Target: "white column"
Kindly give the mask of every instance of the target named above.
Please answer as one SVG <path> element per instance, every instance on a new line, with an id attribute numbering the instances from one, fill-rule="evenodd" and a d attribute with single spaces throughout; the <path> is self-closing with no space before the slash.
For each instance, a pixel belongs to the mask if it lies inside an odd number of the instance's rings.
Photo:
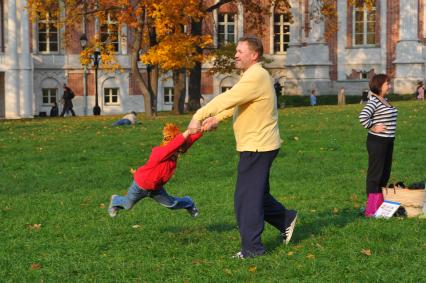
<path id="1" fill-rule="evenodd" d="M 16 0 L 9 0 L 8 3 L 7 34 L 6 59 L 6 64 L 9 69 L 5 75 L 5 105 L 6 110 L 5 117 L 12 119 L 20 118 L 19 84 L 18 56 L 17 49 L 17 36 L 18 38 L 17 29 L 16 4 Z"/>
<path id="2" fill-rule="evenodd" d="M 299 63 L 301 59 L 301 40 L 302 42 L 301 33 L 303 31 L 302 22 L 302 7 L 300 7 L 300 2 L 301 1 L 297 0 L 290 1 L 291 9 L 291 13 L 293 22 L 290 25 L 290 37 L 289 48 L 287 49 L 287 53 L 285 65 L 288 67 Z M 272 15 L 271 20 L 271 50 L 273 50 L 273 37 L 274 21 Z M 272 13 L 273 16 L 273 10 Z"/>
<path id="3" fill-rule="evenodd" d="M 244 10 L 243 6 L 241 2 L 238 2 L 237 6 L 238 12 L 237 17 L 237 26 L 238 24 L 237 31 L 237 36 L 236 41 L 237 43 L 238 39 L 244 36 Z"/>
<path id="4" fill-rule="evenodd" d="M 338 80 L 346 80 L 346 72 L 345 70 L 346 56 L 347 28 L 347 0 L 339 0 L 337 5 L 338 17 L 338 28 L 337 55 L 338 53 L 337 60 L 337 64 Z"/>
<path id="5" fill-rule="evenodd" d="M 400 40 L 413 40 L 417 39 L 418 35 L 418 22 L 417 18 L 418 14 L 418 0 L 400 0 L 400 18 L 399 22 L 400 32 L 399 31 L 400 36 Z"/>
<path id="6" fill-rule="evenodd" d="M 386 55 L 387 51 L 387 34 L 386 30 L 387 22 L 387 0 L 380 0 L 380 28 L 380 38 L 381 58 L 381 70 L 376 70 L 376 73 L 386 73 L 387 61 Z"/>
<path id="7" fill-rule="evenodd" d="M 27 2 L 26 0 L 20 0 L 21 24 L 21 36 L 22 44 L 21 48 L 22 52 L 21 56 L 22 60 L 21 68 L 22 80 L 22 94 L 23 94 L 21 98 L 23 103 L 22 116 L 25 118 L 29 118 L 33 117 L 33 107 L 32 82 L 32 76 L 31 59 L 29 37 L 30 39 L 29 26 L 29 21 L 28 12 L 26 8 Z"/>
<path id="8" fill-rule="evenodd" d="M 394 81 L 394 89 L 396 93 L 413 93 L 415 90 L 417 80 L 422 80 L 424 76 L 424 70 L 423 47 L 418 38 L 418 15 L 419 11 L 418 6 L 418 0 L 400 0 L 399 3 L 400 12 L 399 29 L 399 33 L 400 39 L 396 47 L 396 59 L 394 63 L 396 67 L 396 73 Z"/>
<path id="9" fill-rule="evenodd" d="M 425 12 L 426 6 L 426 0 L 423 0 L 422 2 L 423 6 L 423 10 L 424 8 L 423 13 L 423 37 L 426 38 L 426 10 Z"/>

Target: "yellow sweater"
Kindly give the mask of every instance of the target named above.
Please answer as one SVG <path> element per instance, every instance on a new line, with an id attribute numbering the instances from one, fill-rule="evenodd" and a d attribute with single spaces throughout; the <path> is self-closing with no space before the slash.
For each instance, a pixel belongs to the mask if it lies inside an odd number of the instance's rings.
<path id="1" fill-rule="evenodd" d="M 206 105 L 198 110 L 194 115 L 193 119 L 200 121 L 212 116 L 221 121 L 233 115 L 233 126 L 236 142 L 236 149 L 240 152 L 244 151 L 261 152 L 270 151 L 280 148 L 281 142 L 278 125 L 278 115 L 276 105 L 276 99 L 272 79 L 267 71 L 262 67 L 259 62 L 246 69 L 238 83 L 234 85 L 231 89 L 217 96 Z"/>

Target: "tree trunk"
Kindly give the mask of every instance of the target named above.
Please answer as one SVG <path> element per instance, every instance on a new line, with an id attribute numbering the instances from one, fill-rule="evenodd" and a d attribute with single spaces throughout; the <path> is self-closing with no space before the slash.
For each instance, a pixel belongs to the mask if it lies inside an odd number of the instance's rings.
<path id="1" fill-rule="evenodd" d="M 196 63 L 194 67 L 190 70 L 189 85 L 189 110 L 194 111 L 198 110 L 201 106 L 200 99 L 202 99 L 201 90 L 201 63 Z M 191 34 L 195 36 L 202 36 L 202 21 L 197 22 L 193 21 L 191 23 Z M 202 53 L 202 49 L 197 47 L 197 53 Z"/>
<path id="2" fill-rule="evenodd" d="M 148 91 L 151 98 L 151 107 L 152 115 L 156 117 L 157 111 L 157 101 L 158 87 L 159 69 L 158 65 L 147 65 L 148 79 Z M 148 18 L 148 22 L 152 24 L 147 26 L 149 26 L 148 30 L 149 34 L 149 46 L 152 47 L 156 46 L 158 44 L 156 36 L 156 31 L 154 26 L 152 26 L 153 19 L 152 18 Z"/>
<path id="3" fill-rule="evenodd" d="M 186 84 L 185 83 L 185 71 L 186 70 L 183 69 L 179 70 L 175 70 L 173 71 L 174 91 L 173 112 L 175 114 L 182 114 L 184 113 L 185 89 Z"/>
<path id="4" fill-rule="evenodd" d="M 147 68 L 148 78 L 148 91 L 151 103 L 150 106 L 151 112 L 154 118 L 157 114 L 157 102 L 158 84 L 158 80 L 159 72 L 158 67 L 157 65 L 153 66 L 148 64 Z"/>
<path id="5" fill-rule="evenodd" d="M 131 71 L 130 71 L 132 79 L 135 79 L 138 84 L 142 87 L 142 94 L 144 97 L 144 106 L 145 114 L 147 118 L 152 118 L 152 108 L 150 107 L 151 103 L 151 96 L 149 95 L 148 86 L 144 80 L 141 71 L 138 67 L 138 63 L 139 51 L 141 47 L 141 43 L 143 30 L 143 17 L 141 17 L 139 21 L 139 26 L 135 30 L 134 34 L 133 47 L 131 51 Z"/>

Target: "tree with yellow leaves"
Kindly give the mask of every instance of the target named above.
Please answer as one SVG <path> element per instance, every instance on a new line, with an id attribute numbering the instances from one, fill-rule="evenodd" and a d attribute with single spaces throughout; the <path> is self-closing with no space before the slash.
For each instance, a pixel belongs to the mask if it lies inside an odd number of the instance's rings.
<path id="1" fill-rule="evenodd" d="M 172 71 L 175 84 L 175 111 L 182 110 L 178 105 L 180 100 L 179 95 L 185 91 L 184 75 L 189 72 L 189 80 L 190 110 L 197 110 L 200 106 L 201 92 L 201 65 L 209 58 L 207 53 L 212 53 L 212 39 L 210 34 L 204 34 L 203 25 L 213 12 L 225 5 L 240 3 L 245 11 L 246 29 L 251 32 L 261 35 L 264 31 L 266 17 L 270 12 L 270 8 L 272 4 L 284 12 L 289 12 L 289 0 L 262 1 L 258 0 L 147 0 L 60 0 L 28 0 L 28 6 L 33 19 L 39 15 L 48 12 L 55 15 L 59 24 L 65 27 L 65 37 L 71 37 L 72 31 L 78 29 L 83 21 L 87 20 L 92 22 L 96 19 L 103 24 L 111 15 L 120 26 L 126 25 L 132 43 L 130 54 L 131 75 L 141 87 L 144 98 L 145 112 L 148 117 L 154 116 L 156 112 L 157 83 L 160 73 Z M 87 66 L 90 62 L 90 56 L 95 49 L 101 51 L 102 69 L 113 71 L 119 69 L 113 47 L 117 40 L 111 37 L 106 41 L 98 34 L 81 53 L 81 63 Z M 321 13 L 326 19 L 327 32 L 331 34 L 337 30 L 337 21 L 336 0 L 316 0 Z M 374 0 L 348 0 L 351 5 L 355 5 L 360 1 L 367 4 L 374 3 Z M 140 59 L 147 66 L 141 69 L 137 63 Z"/>
<path id="2" fill-rule="evenodd" d="M 33 20 L 40 15 L 49 14 L 56 17 L 58 25 L 65 28 L 65 43 L 69 42 L 72 32 L 79 29 L 83 21 L 87 21 L 105 23 L 111 17 L 121 26 L 125 25 L 132 39 L 131 53 L 131 74 L 141 86 L 144 98 L 145 112 L 148 117 L 155 116 L 156 112 L 156 107 L 157 84 L 160 72 L 174 71 L 184 68 L 192 68 L 196 63 L 204 60 L 204 54 L 196 54 L 196 48 L 202 48 L 211 43 L 211 37 L 202 35 L 196 36 L 184 32 L 183 27 L 189 25 L 192 20 L 202 18 L 203 12 L 198 8 L 199 0 L 147 0 L 143 1 L 129 0 L 64 0 L 60 2 L 56 0 L 28 0 L 28 7 Z M 91 62 L 90 55 L 96 50 L 101 51 L 102 69 L 116 71 L 119 67 L 113 45 L 117 42 L 117 38 L 108 37 L 107 41 L 103 40 L 98 32 L 95 37 L 81 53 L 81 63 L 87 65 Z M 138 63 L 139 59 L 145 64 L 147 68 L 139 68 Z"/>

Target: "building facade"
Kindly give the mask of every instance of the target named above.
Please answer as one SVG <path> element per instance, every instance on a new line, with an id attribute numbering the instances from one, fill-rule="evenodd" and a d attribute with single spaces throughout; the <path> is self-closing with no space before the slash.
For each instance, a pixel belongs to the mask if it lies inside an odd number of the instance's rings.
<path id="1" fill-rule="evenodd" d="M 318 0 L 290 0 L 292 18 L 281 12 L 272 5 L 270 15 L 266 16 L 266 27 L 262 36 L 266 57 L 272 61 L 266 65 L 274 79 L 281 84 L 285 95 L 307 95 L 313 88 L 320 94 L 336 94 L 339 88 L 344 87 L 346 94 L 359 95 L 367 87 L 369 79 L 376 73 L 387 73 L 393 78 L 394 93 L 414 93 L 417 81 L 425 79 L 426 65 L 426 24 L 425 15 L 426 0 L 376 0 L 374 9 L 367 9 L 361 0 L 353 7 L 345 0 L 335 0 L 338 13 L 338 31 L 326 38 L 327 28 L 319 10 Z M 76 96 L 73 102 L 77 115 L 92 115 L 92 109 L 95 104 L 95 78 L 93 68 L 86 68 L 80 64 L 79 55 L 81 48 L 79 38 L 83 33 L 89 38 L 96 35 L 107 38 L 110 33 L 116 33 L 114 45 L 117 59 L 124 71 L 115 73 L 104 72 L 100 67 L 97 83 L 102 114 L 117 114 L 132 111 L 144 112 L 143 97 L 130 73 L 129 43 L 131 36 L 125 26 L 120 26 L 108 17 L 108 23 L 100 23 L 95 19 L 85 21 L 72 35 L 72 40 L 64 45 L 64 28 L 57 28 L 54 18 L 45 15 L 32 23 L 25 8 L 27 0 L 0 0 L 0 118 L 12 119 L 33 117 L 49 111 L 53 103 L 59 101 L 62 95 L 64 82 L 72 88 Z M 206 21 L 204 29 L 213 35 L 215 47 L 230 41 L 235 43 L 239 37 L 250 33 L 246 21 L 247 15 L 242 4 L 227 4 L 212 13 L 210 20 Z M 201 88 L 205 102 L 232 86 L 239 80 L 238 74 L 211 76 L 208 72 L 211 65 L 207 63 L 203 65 Z M 159 79 L 157 106 L 159 111 L 171 110 L 173 103 L 173 82 L 170 75 Z"/>

